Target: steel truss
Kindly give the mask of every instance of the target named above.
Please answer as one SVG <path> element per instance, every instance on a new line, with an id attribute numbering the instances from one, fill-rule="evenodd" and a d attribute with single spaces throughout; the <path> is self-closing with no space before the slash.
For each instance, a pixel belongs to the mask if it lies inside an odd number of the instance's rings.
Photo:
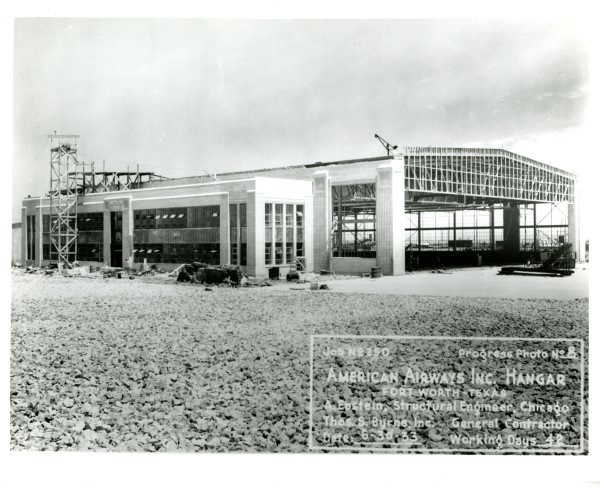
<path id="1" fill-rule="evenodd" d="M 459 197 L 465 204 L 485 201 L 492 202 L 520 201 L 525 202 L 574 202 L 575 175 L 508 151 L 499 149 L 407 147 L 403 150 L 405 168 L 405 186 L 412 200 L 417 201 L 421 200 L 425 194 L 433 194 Z"/>
<path id="2" fill-rule="evenodd" d="M 77 196 L 83 183 L 84 164 L 78 161 L 76 143 L 78 135 L 54 135 L 48 135 L 51 142 L 51 154 L 50 203 L 50 236 L 51 246 L 57 253 L 58 263 L 68 266 L 76 259 L 77 251 Z"/>
<path id="3" fill-rule="evenodd" d="M 69 267 L 71 263 L 77 260 L 77 207 L 78 197 L 86 194 L 127 190 L 139 188 L 144 184 L 169 179 L 151 172 L 117 172 L 95 172 L 93 163 L 87 165 L 77 159 L 77 143 L 78 135 L 62 135 L 52 134 L 47 136 L 51 139 L 51 167 L 50 190 L 48 194 L 50 198 L 50 238 L 51 248 L 57 255 L 58 263 Z"/>
<path id="4" fill-rule="evenodd" d="M 168 178 L 156 174 L 152 172 L 120 172 L 94 171 L 92 163 L 92 170 L 81 175 L 83 185 L 82 189 L 85 194 L 118 191 L 136 189 L 145 184 L 156 181 L 169 180 Z"/>

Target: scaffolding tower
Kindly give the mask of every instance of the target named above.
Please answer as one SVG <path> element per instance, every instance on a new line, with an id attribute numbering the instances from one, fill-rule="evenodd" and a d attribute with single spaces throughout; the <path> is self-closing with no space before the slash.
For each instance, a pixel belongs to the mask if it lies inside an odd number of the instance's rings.
<path id="1" fill-rule="evenodd" d="M 50 211 L 50 235 L 51 247 L 57 255 L 58 264 L 69 267 L 72 262 L 76 260 L 77 252 L 77 202 L 78 194 L 83 188 L 83 176 L 85 172 L 84 164 L 77 161 L 77 141 L 78 135 L 62 135 L 52 134 L 48 136 L 51 142 Z"/>

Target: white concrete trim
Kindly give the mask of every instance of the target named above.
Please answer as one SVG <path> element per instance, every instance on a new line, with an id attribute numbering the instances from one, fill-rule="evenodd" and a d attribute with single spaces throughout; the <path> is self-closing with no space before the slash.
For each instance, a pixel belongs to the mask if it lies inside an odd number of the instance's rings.
<path id="1" fill-rule="evenodd" d="M 119 191 L 114 191 L 94 193 L 88 195 L 102 196 L 110 194 L 116 194 L 132 192 L 135 193 L 171 189 L 177 189 L 193 187 L 201 187 L 243 182 L 253 182 L 258 177 L 253 177 L 246 179 L 240 179 L 220 181 L 216 182 L 200 183 L 165 186 L 161 186 L 138 189 L 126 189 Z M 38 199 L 45 199 L 50 197 L 37 197 L 33 198 L 26 198 L 23 200 Z M 268 176 L 263 178 L 269 178 Z"/>
<path id="2" fill-rule="evenodd" d="M 230 193 L 226 192 L 217 192 L 215 193 L 194 194 L 171 196 L 154 197 L 144 198 L 132 198 L 132 202 L 148 201 L 161 200 L 179 199 L 195 197 L 206 197 L 226 195 Z"/>

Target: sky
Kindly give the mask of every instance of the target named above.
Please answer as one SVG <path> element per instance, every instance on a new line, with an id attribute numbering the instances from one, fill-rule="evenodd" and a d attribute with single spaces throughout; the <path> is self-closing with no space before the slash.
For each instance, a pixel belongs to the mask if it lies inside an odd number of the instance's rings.
<path id="1" fill-rule="evenodd" d="M 584 176 L 590 164 L 583 148 L 589 93 L 588 70 L 588 42 L 575 21 L 542 19 L 450 20 L 271 20 L 20 18 L 15 20 L 13 96 L 13 221 L 19 221 L 22 197 L 43 195 L 49 188 L 50 133 L 79 134 L 79 159 L 113 170 L 139 169 L 173 177 L 385 155 L 374 133 L 399 146 L 501 147 Z"/>

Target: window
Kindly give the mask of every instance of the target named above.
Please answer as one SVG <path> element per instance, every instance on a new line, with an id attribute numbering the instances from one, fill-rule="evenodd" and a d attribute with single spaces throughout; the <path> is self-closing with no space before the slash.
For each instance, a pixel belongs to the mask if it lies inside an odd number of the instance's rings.
<path id="1" fill-rule="evenodd" d="M 103 244 L 85 243 L 80 243 L 77 247 L 77 261 L 92 261 L 103 262 Z"/>
<path id="2" fill-rule="evenodd" d="M 231 243 L 230 248 L 230 264 L 233 265 L 238 265 L 238 247 L 237 243 Z"/>
<path id="3" fill-rule="evenodd" d="M 36 229 L 35 231 L 36 223 L 36 219 L 35 215 L 31 215 L 26 217 L 26 234 L 27 238 L 26 257 L 27 260 L 35 260 L 36 244 L 35 245 L 36 237 Z"/>
<path id="4" fill-rule="evenodd" d="M 272 221 L 272 204 L 266 202 L 265 207 L 265 226 L 267 227 L 271 227 L 273 226 Z"/>
<path id="5" fill-rule="evenodd" d="M 270 203 L 266 203 L 265 206 L 265 264 L 269 265 L 273 263 L 273 205 Z"/>
<path id="6" fill-rule="evenodd" d="M 303 244 L 304 240 L 304 205 L 296 205 L 296 257 L 304 257 L 304 248 Z"/>
<path id="7" fill-rule="evenodd" d="M 218 265 L 220 261 L 220 248 L 218 243 L 189 243 L 173 244 L 161 243 L 159 244 L 137 243 L 134 246 L 134 255 L 136 263 L 143 263 L 145 258 L 147 263 L 172 263 L 179 264 L 184 263 L 199 262 L 214 265 Z"/>
<path id="8" fill-rule="evenodd" d="M 241 243 L 240 246 L 240 265 L 242 266 L 246 266 L 247 264 L 247 244 L 245 243 Z"/>
<path id="9" fill-rule="evenodd" d="M 272 243 L 266 243 L 265 246 L 265 264 L 267 265 L 271 265 L 272 263 Z"/>
<path id="10" fill-rule="evenodd" d="M 295 257 L 303 257 L 304 249 L 304 206 L 299 204 L 265 203 L 265 265 L 279 265 L 292 264 Z"/>

